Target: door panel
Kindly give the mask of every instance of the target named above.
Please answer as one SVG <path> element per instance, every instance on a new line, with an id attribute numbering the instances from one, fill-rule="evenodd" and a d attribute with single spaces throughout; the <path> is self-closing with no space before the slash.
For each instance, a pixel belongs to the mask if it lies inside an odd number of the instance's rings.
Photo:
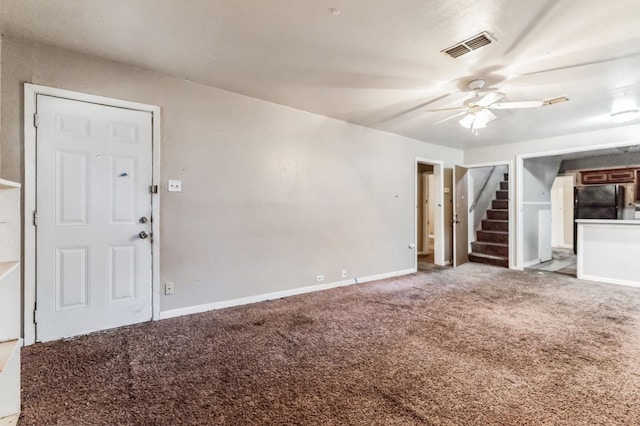
<path id="1" fill-rule="evenodd" d="M 151 240 L 138 237 L 141 231 L 151 232 L 151 222 L 142 223 L 139 218 L 151 216 L 151 195 L 148 188 L 152 181 L 152 122 L 150 113 L 82 102 L 42 95 L 37 96 L 38 125 L 37 132 L 37 203 L 38 216 L 37 237 L 37 341 L 46 341 L 149 320 L 151 316 Z"/>
<path id="2" fill-rule="evenodd" d="M 454 235 L 453 240 L 454 244 L 453 263 L 454 267 L 458 266 L 469 261 L 468 250 L 468 195 L 468 182 L 467 169 L 460 166 L 455 166 L 454 173 L 453 198 L 453 231 Z"/>
<path id="3" fill-rule="evenodd" d="M 56 248 L 56 259 L 55 267 L 57 272 L 56 277 L 56 293 L 57 307 L 59 310 L 85 307 L 88 305 L 87 296 L 88 277 L 87 276 L 88 247 L 76 247 L 72 248 Z"/>
<path id="4" fill-rule="evenodd" d="M 88 154 L 84 153 L 75 153 L 56 151 L 56 170 L 55 177 L 56 187 L 55 192 L 58 194 L 56 202 L 56 224 L 59 226 L 72 225 L 87 225 L 89 178 Z"/>

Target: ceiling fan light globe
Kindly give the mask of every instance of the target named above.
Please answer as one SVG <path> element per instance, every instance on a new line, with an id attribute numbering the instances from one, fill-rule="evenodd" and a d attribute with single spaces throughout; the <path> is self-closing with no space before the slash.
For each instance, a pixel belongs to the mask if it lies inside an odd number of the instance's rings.
<path id="1" fill-rule="evenodd" d="M 494 119 L 495 119 L 495 115 L 486 110 L 483 110 L 475 114 L 475 119 L 473 123 L 473 127 L 476 128 L 484 128 L 488 122 Z"/>
<path id="2" fill-rule="evenodd" d="M 478 122 L 478 120 L 476 120 L 473 125 L 472 130 L 476 130 L 479 129 L 487 127 L 485 122 Z"/>
<path id="3" fill-rule="evenodd" d="M 459 124 L 463 127 L 470 129 L 472 125 L 474 122 L 475 117 L 474 114 L 467 114 L 467 115 L 460 120 L 459 119 Z"/>

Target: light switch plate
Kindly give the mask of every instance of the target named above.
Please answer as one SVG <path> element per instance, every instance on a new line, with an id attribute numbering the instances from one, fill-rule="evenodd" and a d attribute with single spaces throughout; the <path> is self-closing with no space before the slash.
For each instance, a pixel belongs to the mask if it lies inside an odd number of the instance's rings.
<path id="1" fill-rule="evenodd" d="M 182 181 L 180 180 L 169 180 L 168 183 L 168 191 L 171 192 L 181 192 Z"/>

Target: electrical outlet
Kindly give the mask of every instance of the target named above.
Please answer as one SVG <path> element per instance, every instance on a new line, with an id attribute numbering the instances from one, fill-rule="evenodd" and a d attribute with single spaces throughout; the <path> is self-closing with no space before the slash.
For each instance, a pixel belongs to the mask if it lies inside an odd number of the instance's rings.
<path id="1" fill-rule="evenodd" d="M 341 275 L 342 278 L 347 278 L 347 272 L 346 270 L 342 270 Z"/>
<path id="2" fill-rule="evenodd" d="M 324 276 L 322 275 L 317 275 L 316 280 L 318 282 L 320 282 L 324 280 Z"/>
<path id="3" fill-rule="evenodd" d="M 172 295 L 174 292 L 174 283 L 172 282 L 168 282 L 166 283 L 165 284 L 165 295 Z"/>
<path id="4" fill-rule="evenodd" d="M 181 180 L 169 180 L 168 183 L 168 191 L 171 192 L 181 192 L 181 184 L 182 184 Z"/>

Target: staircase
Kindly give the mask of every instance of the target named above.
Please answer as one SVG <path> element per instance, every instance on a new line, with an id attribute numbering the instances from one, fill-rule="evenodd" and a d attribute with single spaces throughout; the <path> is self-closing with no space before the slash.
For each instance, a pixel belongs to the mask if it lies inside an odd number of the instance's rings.
<path id="1" fill-rule="evenodd" d="M 509 267 L 509 215 L 508 206 L 509 202 L 508 197 L 508 173 L 504 173 L 504 180 L 500 182 L 500 189 L 496 191 L 496 195 L 492 202 L 491 209 L 487 210 L 487 218 L 482 221 L 481 230 L 477 231 L 476 236 L 476 241 L 471 243 L 472 251 L 469 255 L 469 261 L 505 267 Z"/>

